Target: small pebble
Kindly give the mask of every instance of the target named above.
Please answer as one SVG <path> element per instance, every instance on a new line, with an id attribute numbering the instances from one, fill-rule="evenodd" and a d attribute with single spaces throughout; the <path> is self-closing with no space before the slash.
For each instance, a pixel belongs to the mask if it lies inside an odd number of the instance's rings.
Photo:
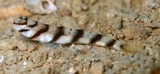
<path id="1" fill-rule="evenodd" d="M 23 63 L 24 66 L 28 64 L 27 63 L 25 60 Z"/>
<path id="2" fill-rule="evenodd" d="M 94 62 L 91 67 L 90 70 L 91 74 L 102 74 L 104 70 L 103 64 L 99 62 L 100 63 L 95 62 L 97 63 Z"/>
<path id="3" fill-rule="evenodd" d="M 71 67 L 68 71 L 69 74 L 76 74 L 77 70 L 73 67 Z"/>
<path id="4" fill-rule="evenodd" d="M 4 56 L 0 56 L 0 62 L 1 64 L 4 60 Z"/>
<path id="5" fill-rule="evenodd" d="M 54 0 L 23 0 L 24 7 L 30 11 L 30 12 L 40 14 L 50 14 L 55 11 L 57 10 L 57 6 L 54 4 Z"/>

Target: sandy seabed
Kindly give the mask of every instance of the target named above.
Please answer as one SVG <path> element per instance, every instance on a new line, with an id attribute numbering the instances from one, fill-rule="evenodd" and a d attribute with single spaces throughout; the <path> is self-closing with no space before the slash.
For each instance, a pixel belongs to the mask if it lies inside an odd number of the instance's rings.
<path id="1" fill-rule="evenodd" d="M 46 15 L 42 15 L 34 14 L 26 10 L 20 0 L 0 0 L 0 74 L 160 74 L 160 0 L 56 0 L 55 3 L 59 10 L 54 13 Z M 101 47 L 89 45 L 82 45 L 74 44 L 67 46 L 60 45 L 49 43 L 44 43 L 44 44 L 37 42 L 32 41 L 22 36 L 12 28 L 12 23 L 18 16 L 29 16 L 29 18 L 52 25 L 59 25 L 70 28 L 79 28 L 104 35 L 108 34 L 115 38 L 127 41 L 134 45 L 135 50 L 130 50 L 130 52 L 123 50 L 117 50 L 110 48 Z M 137 51 L 133 54 L 132 51 Z M 139 50 L 135 49 L 138 48 Z"/>

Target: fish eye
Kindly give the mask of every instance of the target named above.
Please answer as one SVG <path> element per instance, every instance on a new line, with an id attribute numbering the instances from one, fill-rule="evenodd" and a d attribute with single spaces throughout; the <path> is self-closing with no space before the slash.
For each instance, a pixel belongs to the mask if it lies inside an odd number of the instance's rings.
<path id="1" fill-rule="evenodd" d="M 27 20 L 28 20 L 28 17 L 26 16 L 21 16 L 20 19 Z"/>
<path id="2" fill-rule="evenodd" d="M 22 19 L 16 19 L 13 23 L 13 24 L 20 25 L 27 25 L 27 21 Z"/>

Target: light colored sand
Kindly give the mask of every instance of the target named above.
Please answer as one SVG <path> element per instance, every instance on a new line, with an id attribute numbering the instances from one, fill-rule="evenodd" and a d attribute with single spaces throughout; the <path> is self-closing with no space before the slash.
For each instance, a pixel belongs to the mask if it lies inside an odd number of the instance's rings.
<path id="1" fill-rule="evenodd" d="M 115 1 L 109 0 L 56 0 L 55 4 L 56 4 L 59 10 L 55 13 L 48 15 L 39 15 L 33 14 L 29 17 L 32 19 L 39 20 L 39 21 L 53 25 L 62 25 L 66 27 L 75 28 L 81 28 L 85 30 L 103 34 L 105 35 L 108 34 L 116 38 L 120 38 L 120 39 L 129 41 L 134 44 L 138 44 L 138 46 L 134 46 L 141 49 L 136 53 L 131 53 L 121 50 L 115 50 L 111 48 L 107 48 L 95 46 L 87 45 L 75 45 L 65 46 L 48 43 L 47 44 L 43 44 L 36 42 L 30 40 L 23 37 L 17 32 L 13 30 L 12 25 L 13 20 L 17 18 L 19 15 L 8 16 L 4 18 L 0 18 L 0 62 L 0 74 L 8 74 L 12 73 L 16 74 L 20 73 L 43 74 L 66 74 L 70 73 L 89 74 L 87 73 L 96 74 L 132 74 L 130 73 L 137 74 L 143 74 L 158 73 L 160 65 L 160 29 L 159 25 L 160 15 L 160 5 L 157 7 L 160 2 L 159 0 L 152 2 L 152 0 L 128 0 L 130 1 L 124 0 L 113 0 Z M 0 8 L 4 8 L 8 9 L 10 7 L 15 5 L 21 1 L 19 0 L 16 1 L 12 0 L 8 0 L 4 1 L 2 0 L 0 3 L 3 3 Z M 4 11 L 0 11 L 0 13 Z M 22 14 L 25 15 L 26 13 Z"/>

